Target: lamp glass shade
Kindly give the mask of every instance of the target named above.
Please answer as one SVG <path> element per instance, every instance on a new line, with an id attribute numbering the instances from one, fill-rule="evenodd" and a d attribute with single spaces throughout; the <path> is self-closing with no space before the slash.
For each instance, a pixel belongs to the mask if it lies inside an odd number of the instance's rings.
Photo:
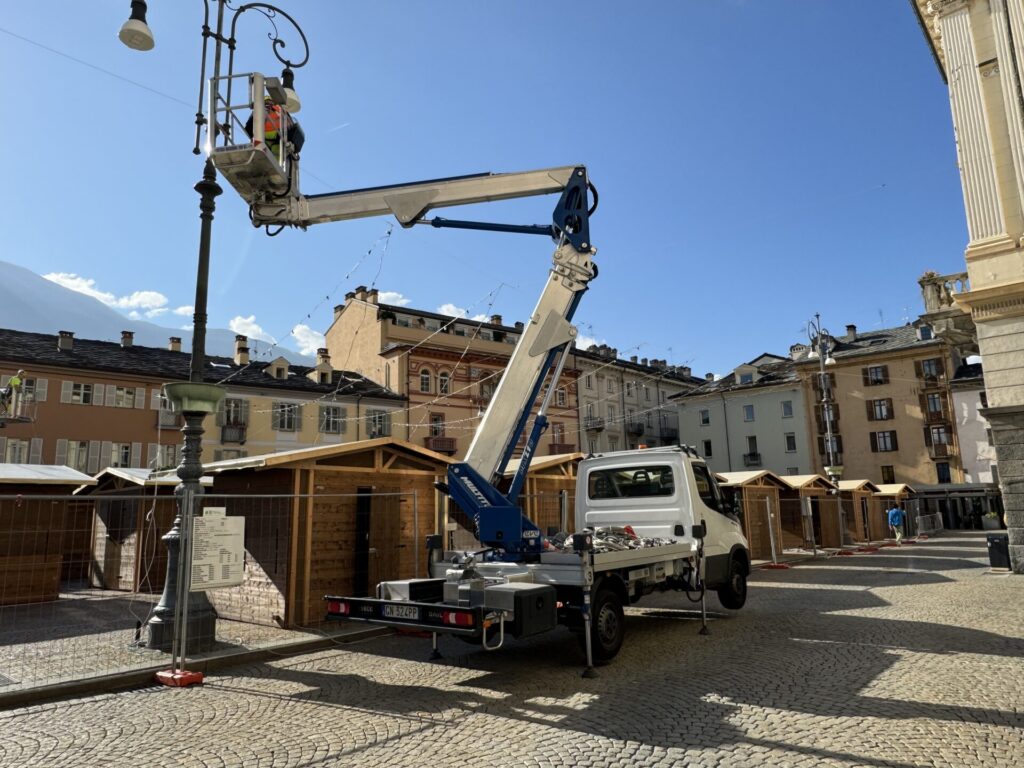
<path id="1" fill-rule="evenodd" d="M 146 51 L 153 49 L 155 43 L 153 35 L 150 29 L 146 23 L 137 19 L 128 19 L 121 28 L 118 35 L 119 39 L 128 47 L 135 50 Z"/>
<path id="2" fill-rule="evenodd" d="M 286 101 L 285 106 L 286 111 L 293 115 L 301 110 L 301 102 L 295 90 L 289 87 L 290 88 L 285 88 Z"/>

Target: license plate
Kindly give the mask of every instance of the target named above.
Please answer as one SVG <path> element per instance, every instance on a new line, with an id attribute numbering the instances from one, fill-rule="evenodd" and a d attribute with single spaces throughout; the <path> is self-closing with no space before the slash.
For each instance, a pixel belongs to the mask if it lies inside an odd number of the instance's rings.
<path id="1" fill-rule="evenodd" d="M 419 616 L 419 610 L 416 606 L 396 605 L 383 605 L 383 617 L 408 620 L 418 620 Z"/>

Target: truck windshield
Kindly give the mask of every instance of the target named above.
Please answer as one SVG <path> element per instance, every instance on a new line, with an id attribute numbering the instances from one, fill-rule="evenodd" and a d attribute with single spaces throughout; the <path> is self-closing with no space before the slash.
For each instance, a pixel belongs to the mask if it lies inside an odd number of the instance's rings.
<path id="1" fill-rule="evenodd" d="M 588 477 L 588 497 L 593 500 L 632 497 L 671 496 L 674 492 L 674 480 L 671 465 L 650 465 L 600 469 L 591 471 Z"/>

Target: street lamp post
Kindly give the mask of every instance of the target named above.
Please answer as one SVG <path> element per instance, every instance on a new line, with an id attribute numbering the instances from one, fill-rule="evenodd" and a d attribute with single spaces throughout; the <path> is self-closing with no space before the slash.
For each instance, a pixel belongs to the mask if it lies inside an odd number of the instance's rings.
<path id="1" fill-rule="evenodd" d="M 842 498 L 838 486 L 843 470 L 836 437 L 833 433 L 832 426 L 835 410 L 830 379 L 825 367 L 836 364 L 832 354 L 835 342 L 829 331 L 821 326 L 820 313 L 816 313 L 814 319 L 808 322 L 807 332 L 811 348 L 808 358 L 819 360 L 819 384 L 822 394 L 820 406 L 822 417 L 825 423 L 827 464 L 824 468 L 829 479 L 837 486 L 835 491 L 838 532 L 840 551 L 846 538 L 844 515 L 842 507 Z"/>
<path id="2" fill-rule="evenodd" d="M 835 437 L 832 430 L 832 420 L 834 411 L 830 383 L 825 367 L 834 365 L 835 361 L 831 354 L 834 347 L 834 341 L 829 331 L 821 327 L 820 314 L 816 313 L 814 319 L 808 322 L 807 331 L 811 349 L 808 355 L 808 359 L 817 359 L 819 363 L 819 386 L 822 392 L 821 409 L 822 417 L 825 423 L 826 439 L 826 453 L 828 464 L 825 468 L 825 472 L 833 482 L 838 482 L 842 472 Z"/>
<path id="3" fill-rule="evenodd" d="M 201 180 L 193 187 L 200 196 L 200 230 L 189 381 L 165 384 L 164 391 L 173 408 L 184 416 L 182 460 L 176 471 L 181 483 L 176 487 L 177 515 L 171 529 L 163 538 L 168 550 L 167 574 L 161 599 L 148 623 L 148 647 L 172 651 L 175 662 L 188 654 L 208 649 L 214 644 L 216 615 L 204 592 L 191 592 L 187 564 L 191 562 L 190 521 L 198 512 L 198 499 L 201 495 L 203 421 L 207 415 L 216 411 L 224 395 L 223 388 L 204 381 L 206 361 L 205 347 L 211 235 L 216 197 L 222 193 L 212 161 L 208 157 Z M 274 55 L 285 67 L 282 77 L 288 99 L 285 108 L 292 112 L 298 111 L 299 101 L 294 91 L 294 69 L 303 66 L 308 59 L 309 50 L 304 33 L 292 17 L 270 4 L 258 2 L 243 4 L 233 11 L 229 37 L 225 37 L 225 11 L 230 8 L 226 0 L 204 0 L 203 41 L 194 154 L 201 154 L 200 141 L 202 128 L 205 124 L 213 146 L 221 127 L 215 123 L 211 126 L 204 115 L 204 96 L 207 79 L 207 54 L 210 37 L 214 40 L 212 78 L 220 79 L 223 46 L 230 50 L 228 77 L 232 75 L 236 25 L 239 17 L 248 10 L 256 10 L 270 21 L 274 31 L 270 36 Z M 142 0 L 131 0 L 131 16 L 120 29 L 119 38 L 131 49 L 146 51 L 154 47 L 155 39 L 146 21 L 147 4 Z M 304 57 L 295 63 L 279 55 L 285 44 L 278 33 L 275 19 L 279 16 L 287 19 L 298 32 L 302 40 Z M 216 27 L 211 31 L 210 22 L 211 2 L 216 3 Z"/>

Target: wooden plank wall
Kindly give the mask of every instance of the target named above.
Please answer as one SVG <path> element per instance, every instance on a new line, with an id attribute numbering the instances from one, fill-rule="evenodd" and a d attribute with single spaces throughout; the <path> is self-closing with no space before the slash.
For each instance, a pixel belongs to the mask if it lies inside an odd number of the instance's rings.
<path id="1" fill-rule="evenodd" d="M 312 528 L 308 583 L 303 595 L 296 595 L 296 599 L 304 602 L 298 621 L 318 623 L 323 615 L 323 596 L 327 594 L 350 594 L 353 588 L 356 536 L 356 494 L 359 488 L 373 488 L 374 498 L 371 504 L 369 546 L 378 552 L 370 555 L 370 585 L 383 580 L 412 578 L 426 575 L 425 537 L 433 531 L 435 515 L 434 474 L 405 471 L 400 475 L 386 471 L 317 471 L 315 475 L 316 496 L 312 506 Z M 416 515 L 411 495 L 414 491 L 417 495 Z M 416 572 L 417 548 L 419 568 Z"/>
<path id="2" fill-rule="evenodd" d="M 287 622 L 287 598 L 292 570 L 290 561 L 293 543 L 292 530 L 295 499 L 281 495 L 293 493 L 294 470 L 272 470 L 265 472 L 232 473 L 217 477 L 213 489 L 207 492 L 202 506 L 224 506 L 228 516 L 243 516 L 245 520 L 245 560 L 243 585 L 208 591 L 207 595 L 221 618 L 270 626 Z M 248 494 L 248 498 L 218 498 L 218 494 Z"/>
<path id="3" fill-rule="evenodd" d="M 748 486 L 742 488 L 743 509 L 744 513 L 743 518 L 745 532 L 750 548 L 752 559 L 772 560 L 771 535 L 769 531 L 768 508 L 770 503 L 775 532 L 776 555 L 780 557 L 783 538 L 778 491 L 772 487 Z"/>
<path id="4" fill-rule="evenodd" d="M 56 600 L 58 596 L 62 561 L 63 532 L 66 527 L 67 501 L 35 500 L 27 497 L 19 500 L 0 499 L 0 605 L 8 605 Z"/>

